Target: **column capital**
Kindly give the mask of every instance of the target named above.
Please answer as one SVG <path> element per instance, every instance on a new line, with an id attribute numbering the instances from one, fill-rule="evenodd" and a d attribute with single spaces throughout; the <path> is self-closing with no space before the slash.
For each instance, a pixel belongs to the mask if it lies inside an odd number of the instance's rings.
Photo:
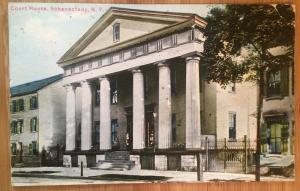
<path id="1" fill-rule="evenodd" d="M 193 60 L 200 61 L 200 56 L 196 55 L 192 55 L 194 56 L 189 56 L 185 57 L 185 60 L 188 61 Z"/>
<path id="2" fill-rule="evenodd" d="M 136 67 L 129 70 L 134 74 L 135 73 L 142 73 L 142 70 L 138 67 Z"/>
<path id="3" fill-rule="evenodd" d="M 168 66 L 169 65 L 166 60 L 161 60 L 159 61 L 154 63 L 154 66 L 155 64 L 158 68 L 162 66 Z"/>
<path id="4" fill-rule="evenodd" d="M 163 67 L 167 67 L 170 65 L 165 61 L 167 60 L 163 60 L 155 63 L 156 64 L 158 68 Z"/>
<path id="5" fill-rule="evenodd" d="M 108 80 L 108 77 L 105 75 L 101 76 L 98 77 L 99 81 L 106 80 Z"/>
<path id="6" fill-rule="evenodd" d="M 80 81 L 80 84 L 81 86 L 86 85 L 92 85 L 92 82 L 87 80 L 82 80 L 84 81 Z"/>
<path id="7" fill-rule="evenodd" d="M 69 90 L 73 90 L 74 91 L 76 89 L 77 85 L 73 84 L 67 84 L 63 85 L 64 89 L 65 87 L 67 91 Z"/>

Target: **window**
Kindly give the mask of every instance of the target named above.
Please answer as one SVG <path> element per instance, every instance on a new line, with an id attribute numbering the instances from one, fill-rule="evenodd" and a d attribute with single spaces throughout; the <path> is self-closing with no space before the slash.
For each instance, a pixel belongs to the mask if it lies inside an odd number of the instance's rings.
<path id="1" fill-rule="evenodd" d="M 95 88 L 95 93 L 94 91 L 95 97 L 95 106 L 99 106 L 100 104 L 100 85 L 97 85 Z"/>
<path id="2" fill-rule="evenodd" d="M 172 115 L 172 143 L 176 143 L 177 139 L 176 141 L 176 124 L 177 126 L 176 121 L 176 115 L 174 112 Z"/>
<path id="3" fill-rule="evenodd" d="M 16 134 L 23 133 L 24 131 L 23 119 L 18 119 L 20 120 L 15 120 L 11 122 L 11 134 Z"/>
<path id="4" fill-rule="evenodd" d="M 177 75 L 176 70 L 173 68 L 171 68 L 171 91 L 172 95 L 175 95 L 176 93 L 177 87 L 176 89 L 177 83 L 177 79 L 176 81 Z"/>
<path id="5" fill-rule="evenodd" d="M 37 117 L 32 117 L 34 118 L 31 118 L 30 122 L 31 132 L 37 132 L 38 130 L 38 128 Z"/>
<path id="6" fill-rule="evenodd" d="M 273 96 L 280 95 L 280 87 L 281 75 L 280 70 L 274 70 L 268 73 L 268 75 L 267 80 L 268 78 L 268 85 L 267 83 L 268 92 L 268 96 Z"/>
<path id="7" fill-rule="evenodd" d="M 12 143 L 11 146 L 11 151 L 12 155 L 16 155 L 17 153 L 17 147 L 16 143 Z"/>
<path id="8" fill-rule="evenodd" d="M 230 112 L 229 115 L 229 140 L 236 140 L 236 113 L 232 112 Z"/>
<path id="9" fill-rule="evenodd" d="M 24 132 L 23 119 L 21 119 L 17 121 L 17 129 L 18 133 L 23 133 Z"/>
<path id="10" fill-rule="evenodd" d="M 17 126 L 17 121 L 12 121 L 11 124 L 11 134 L 16 134 L 17 132 L 16 128 Z"/>
<path id="11" fill-rule="evenodd" d="M 228 85 L 229 91 L 229 92 L 233 93 L 236 92 L 236 84 L 234 83 L 232 83 Z"/>
<path id="12" fill-rule="evenodd" d="M 111 129 L 112 137 L 111 141 L 112 139 L 112 144 L 117 144 L 118 142 L 117 133 L 118 123 L 117 119 L 113 119 L 111 122 Z"/>
<path id="13" fill-rule="evenodd" d="M 23 99 L 19 99 L 17 100 L 13 100 L 11 106 L 11 110 L 13 113 L 21 111 L 24 111 L 24 101 Z"/>
<path id="14" fill-rule="evenodd" d="M 24 111 L 24 100 L 23 99 L 19 99 L 18 102 L 19 107 L 19 111 Z"/>
<path id="15" fill-rule="evenodd" d="M 38 155 L 38 145 L 36 141 L 32 141 L 31 145 L 30 143 L 29 146 L 29 154 L 32 155 Z"/>
<path id="16" fill-rule="evenodd" d="M 113 42 L 118 42 L 120 39 L 120 24 L 119 23 L 115 23 L 113 26 Z"/>
<path id="17" fill-rule="evenodd" d="M 265 92 L 267 97 L 276 97 L 280 96 L 280 97 L 289 95 L 289 77 L 288 71 L 289 73 L 289 68 L 288 66 L 284 66 L 279 69 L 273 69 L 267 72 L 266 78 L 267 76 L 266 83 Z"/>
<path id="18" fill-rule="evenodd" d="M 117 84 L 117 80 L 112 80 L 110 84 L 111 90 L 111 102 L 112 104 L 116 104 L 118 103 L 118 99 Z"/>
<path id="19" fill-rule="evenodd" d="M 13 113 L 17 112 L 17 100 L 13 100 L 12 103 L 12 109 L 11 109 Z"/>
<path id="20" fill-rule="evenodd" d="M 31 110 L 39 108 L 38 107 L 38 103 L 37 96 L 32 96 L 30 99 L 30 108 Z"/>

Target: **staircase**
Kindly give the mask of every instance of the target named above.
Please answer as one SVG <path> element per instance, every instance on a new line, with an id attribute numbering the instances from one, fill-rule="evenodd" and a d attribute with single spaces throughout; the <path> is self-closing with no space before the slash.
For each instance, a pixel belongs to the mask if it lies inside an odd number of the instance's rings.
<path id="1" fill-rule="evenodd" d="M 134 165 L 134 161 L 130 161 L 130 156 L 129 152 L 125 151 L 113 151 L 111 152 L 106 152 L 105 155 L 105 160 L 101 160 L 97 161 L 96 165 L 97 166 L 92 169 L 112 170 L 129 170 L 133 168 L 135 164 Z"/>

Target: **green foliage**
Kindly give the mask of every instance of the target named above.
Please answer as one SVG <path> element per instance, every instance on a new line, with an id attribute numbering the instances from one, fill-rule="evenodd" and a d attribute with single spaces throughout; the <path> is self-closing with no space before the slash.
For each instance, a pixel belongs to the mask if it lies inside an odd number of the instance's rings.
<path id="1" fill-rule="evenodd" d="M 289 64 L 293 62 L 294 46 L 295 15 L 293 9 L 290 5 L 227 5 L 221 8 L 219 7 L 212 9 L 206 19 L 208 24 L 204 32 L 205 37 L 203 63 L 205 64 L 207 72 L 207 80 L 219 83 L 224 86 L 230 83 L 234 83 L 244 80 L 257 80 L 259 71 L 263 71 L 267 70 L 275 65 Z M 269 49 L 279 46 L 287 47 L 288 51 L 284 54 L 280 55 L 271 55 Z"/>

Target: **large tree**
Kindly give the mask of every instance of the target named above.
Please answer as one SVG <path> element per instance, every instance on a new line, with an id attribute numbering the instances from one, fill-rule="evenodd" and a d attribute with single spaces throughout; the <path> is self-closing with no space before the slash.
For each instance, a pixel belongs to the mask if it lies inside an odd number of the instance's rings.
<path id="1" fill-rule="evenodd" d="M 270 69 L 293 63 L 294 51 L 294 42 L 295 14 L 291 5 L 277 4 L 279 5 L 226 5 L 222 7 L 218 7 L 211 9 L 210 13 L 206 18 L 208 24 L 204 32 L 206 39 L 204 46 L 204 52 L 203 63 L 206 67 L 207 73 L 207 80 L 210 82 L 216 82 L 223 86 L 233 83 L 241 82 L 246 80 L 250 81 L 254 81 L 258 84 L 257 123 L 256 180 L 260 180 L 260 138 L 261 111 L 263 100 L 263 93 L 265 78 L 265 73 Z M 275 47 L 285 47 L 285 54 L 273 55 L 270 50 Z"/>

